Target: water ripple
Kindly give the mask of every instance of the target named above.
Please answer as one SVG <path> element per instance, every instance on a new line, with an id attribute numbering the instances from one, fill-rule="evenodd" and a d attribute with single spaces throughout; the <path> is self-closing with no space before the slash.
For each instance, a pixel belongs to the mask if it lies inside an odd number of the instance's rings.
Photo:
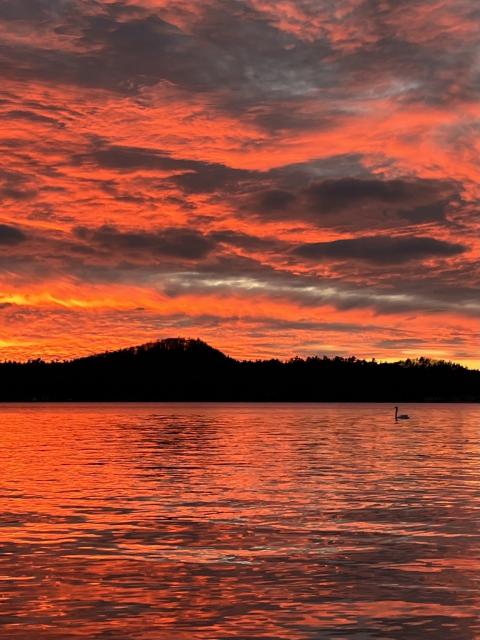
<path id="1" fill-rule="evenodd" d="M 0 627 L 7 640 L 180 640 L 267 639 L 310 640 L 473 640 L 480 637 L 479 615 L 480 550 L 480 407 L 472 405 L 410 405 L 407 410 L 414 418 L 407 424 L 396 425 L 389 405 L 134 405 L 1 405 L 2 435 L 0 474 Z"/>

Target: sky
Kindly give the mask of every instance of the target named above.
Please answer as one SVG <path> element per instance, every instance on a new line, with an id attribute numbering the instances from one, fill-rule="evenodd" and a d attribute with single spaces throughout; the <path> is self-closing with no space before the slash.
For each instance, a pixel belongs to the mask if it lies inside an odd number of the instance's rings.
<path id="1" fill-rule="evenodd" d="M 479 367 L 478 340 L 479 315 L 480 81 L 480 5 L 471 0 L 0 0 L 0 359 L 67 358 L 175 336 L 199 337 L 232 356 L 246 358 L 334 355 L 393 360 L 426 356 Z"/>

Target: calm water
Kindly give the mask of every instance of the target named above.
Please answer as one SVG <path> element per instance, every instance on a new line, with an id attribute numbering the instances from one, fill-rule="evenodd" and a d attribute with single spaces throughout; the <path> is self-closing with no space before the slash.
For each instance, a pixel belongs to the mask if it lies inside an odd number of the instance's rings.
<path id="1" fill-rule="evenodd" d="M 403 405 L 414 419 L 395 425 L 390 405 L 159 405 L 70 405 L 0 406 L 1 433 L 0 464 L 0 637 L 10 640 L 112 639 L 116 640 L 333 639 L 471 640 L 480 636 L 480 406 Z"/>

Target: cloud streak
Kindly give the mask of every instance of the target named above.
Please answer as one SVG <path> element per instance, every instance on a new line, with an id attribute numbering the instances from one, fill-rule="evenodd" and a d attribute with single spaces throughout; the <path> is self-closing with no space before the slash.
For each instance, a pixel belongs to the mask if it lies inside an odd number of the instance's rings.
<path id="1" fill-rule="evenodd" d="M 412 261 L 424 260 L 430 258 L 446 258 L 459 255 L 467 249 L 462 245 L 438 240 L 433 238 L 416 236 L 403 238 L 403 237 L 394 238 L 385 236 L 364 236 L 352 239 L 336 240 L 331 242 L 309 243 L 301 245 L 295 248 L 294 253 L 299 256 L 311 260 L 356 260 L 365 261 L 380 265 L 402 264 Z"/>

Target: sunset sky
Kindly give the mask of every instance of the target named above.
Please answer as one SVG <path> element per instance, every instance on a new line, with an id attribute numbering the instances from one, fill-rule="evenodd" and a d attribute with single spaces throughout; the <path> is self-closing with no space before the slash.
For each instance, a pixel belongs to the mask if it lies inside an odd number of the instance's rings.
<path id="1" fill-rule="evenodd" d="M 199 337 L 235 357 L 288 357 L 292 355 L 344 355 L 391 360 L 420 356 L 450 359 L 478 368 L 480 221 L 480 4 L 471 0 L 0 0 L 1 163 L 0 358 L 64 358 L 176 336 Z"/>

